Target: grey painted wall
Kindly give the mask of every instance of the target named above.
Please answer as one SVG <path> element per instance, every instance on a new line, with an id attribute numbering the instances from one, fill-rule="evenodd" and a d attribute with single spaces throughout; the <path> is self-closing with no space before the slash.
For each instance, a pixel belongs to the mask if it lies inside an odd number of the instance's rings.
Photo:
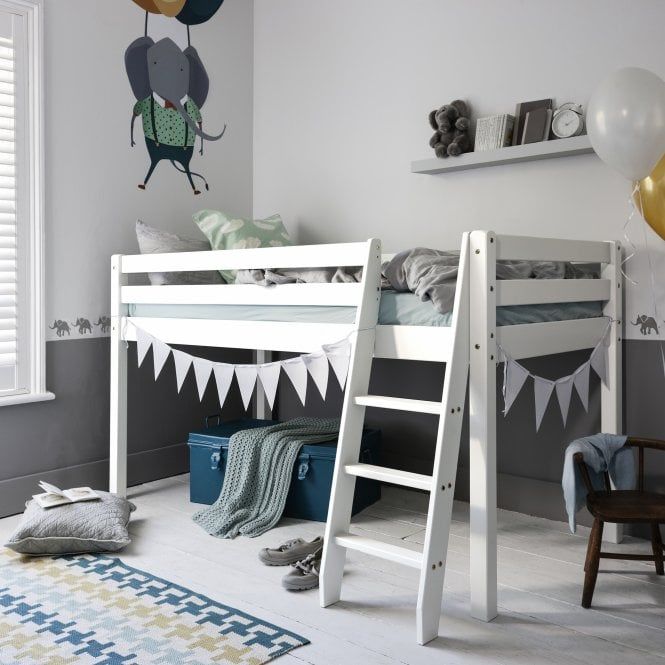
<path id="1" fill-rule="evenodd" d="M 19 512 L 41 478 L 66 485 L 87 484 L 102 488 L 107 485 L 108 459 L 109 344 L 105 338 L 47 344 L 48 387 L 58 395 L 55 401 L 29 406 L 4 407 L 0 413 L 0 516 Z M 535 432 L 532 393 L 526 385 L 507 417 L 498 417 L 499 506 L 512 510 L 560 520 L 565 518 L 559 483 L 565 446 L 573 439 L 600 429 L 600 393 L 598 380 L 592 376 L 589 412 L 585 412 L 577 396 L 573 397 L 567 427 L 563 427 L 555 398 L 549 405 L 540 432 Z M 150 353 L 141 369 L 136 367 L 135 345 L 129 345 L 129 476 L 131 485 L 188 471 L 186 441 L 188 431 L 202 428 L 204 416 L 219 412 L 213 381 L 199 404 L 191 371 L 179 396 L 176 392 L 173 359 L 168 361 L 158 381 L 154 382 Z M 625 431 L 631 434 L 657 438 L 665 436 L 665 412 L 660 405 L 665 382 L 657 343 L 629 341 L 624 343 Z M 383 464 L 421 473 L 431 472 L 437 421 L 433 416 L 368 410 L 367 424 L 383 430 Z M 375 362 L 371 392 L 433 400 L 440 399 L 444 367 L 440 364 L 383 360 Z M 331 373 L 326 402 L 322 400 L 310 378 L 307 409 L 302 407 L 288 379 L 280 383 L 275 414 L 283 420 L 304 414 L 328 416 L 340 413 L 342 393 Z M 545 377 L 556 378 L 570 372 L 589 356 L 585 352 L 535 359 L 529 363 L 529 368 Z M 468 499 L 468 429 L 465 425 L 457 486 L 457 498 Z M 249 352 L 197 348 L 191 353 L 226 362 L 249 362 Z M 665 460 L 648 456 L 649 479 L 655 488 L 665 486 Z M 231 390 L 222 415 L 229 420 L 244 414 L 237 389 Z"/>
<path id="2" fill-rule="evenodd" d="M 96 339 L 47 343 L 47 387 L 57 395 L 52 402 L 1 408 L 0 416 L 0 517 L 22 511 L 25 500 L 38 491 L 37 482 L 41 479 L 66 486 L 85 485 L 106 488 L 108 481 L 109 407 L 109 339 Z M 134 484 L 186 472 L 188 467 L 186 440 L 188 431 L 203 428 L 204 416 L 220 412 L 213 381 L 209 386 L 203 401 L 199 403 L 192 370 L 188 376 L 179 396 L 176 391 L 175 371 L 172 357 L 168 360 L 157 382 L 154 381 L 151 351 L 140 369 L 136 365 L 136 347 L 131 343 L 129 355 L 128 397 L 129 481 Z M 251 362 L 251 353 L 198 348 L 191 353 L 215 360 L 231 362 Z M 231 390 L 222 415 L 229 419 L 240 417 L 244 411 L 237 390 Z"/>

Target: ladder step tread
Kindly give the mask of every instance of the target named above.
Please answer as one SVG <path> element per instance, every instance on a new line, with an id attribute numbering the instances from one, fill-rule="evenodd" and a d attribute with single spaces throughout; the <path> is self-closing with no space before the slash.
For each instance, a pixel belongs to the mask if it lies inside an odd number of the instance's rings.
<path id="1" fill-rule="evenodd" d="M 409 549 L 405 547 L 388 543 L 363 536 L 354 535 L 347 533 L 343 533 L 336 536 L 334 540 L 337 545 L 353 550 L 361 552 L 398 563 L 411 567 L 420 569 L 423 561 L 423 556 L 420 551 Z"/>
<path id="2" fill-rule="evenodd" d="M 426 413 L 440 415 L 442 411 L 442 403 L 438 402 L 376 395 L 363 395 L 355 397 L 355 404 L 362 406 L 367 406 L 371 407 L 405 411 L 410 412 Z"/>
<path id="3" fill-rule="evenodd" d="M 345 466 L 345 472 L 351 475 L 391 483 L 402 486 L 429 491 L 431 491 L 433 480 L 431 476 L 420 474 L 379 466 L 361 463 L 356 464 L 350 464 Z"/>

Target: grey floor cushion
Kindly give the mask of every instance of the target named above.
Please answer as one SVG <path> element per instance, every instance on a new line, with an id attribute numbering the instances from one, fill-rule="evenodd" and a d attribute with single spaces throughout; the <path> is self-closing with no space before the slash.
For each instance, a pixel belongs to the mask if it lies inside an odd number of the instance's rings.
<path id="1" fill-rule="evenodd" d="M 91 552 L 111 552 L 120 550 L 131 542 L 127 528 L 134 505 L 125 499 L 103 492 L 98 492 L 102 500 L 68 504 L 47 509 L 42 508 L 33 500 L 29 501 L 24 514 L 18 527 L 5 545 L 16 552 L 31 555 L 52 555 Z"/>

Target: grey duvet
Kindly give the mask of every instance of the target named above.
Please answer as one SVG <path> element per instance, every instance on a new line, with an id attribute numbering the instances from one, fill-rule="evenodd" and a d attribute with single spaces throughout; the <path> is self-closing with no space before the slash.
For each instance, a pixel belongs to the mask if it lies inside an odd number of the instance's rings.
<path id="1" fill-rule="evenodd" d="M 401 292 L 413 292 L 423 301 L 429 300 L 439 313 L 446 314 L 452 310 L 459 262 L 459 251 L 446 251 L 417 247 L 398 253 L 382 267 L 382 287 Z M 274 284 L 326 282 L 330 283 L 359 282 L 363 273 L 361 268 L 334 268 L 262 270 L 240 270 L 235 283 L 256 284 L 267 286 Z M 532 279 L 598 278 L 598 266 L 574 264 L 568 262 L 536 261 L 498 261 L 497 266 L 497 279 Z"/>

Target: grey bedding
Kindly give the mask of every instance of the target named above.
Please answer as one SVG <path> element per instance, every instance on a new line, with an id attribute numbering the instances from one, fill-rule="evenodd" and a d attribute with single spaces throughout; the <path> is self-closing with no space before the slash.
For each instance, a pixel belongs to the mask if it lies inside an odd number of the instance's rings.
<path id="1" fill-rule="evenodd" d="M 423 301 L 430 300 L 437 311 L 442 314 L 452 311 L 459 263 L 459 251 L 442 251 L 419 247 L 401 252 L 383 266 L 383 273 L 393 289 L 403 292 L 408 291 L 413 292 Z M 591 267 L 578 267 L 568 262 L 537 261 L 498 261 L 496 269 L 496 277 L 501 280 L 534 279 L 592 278 L 599 276 Z"/>
<path id="2" fill-rule="evenodd" d="M 418 247 L 398 253 L 382 267 L 383 276 L 382 287 L 400 292 L 413 292 L 421 301 L 430 301 L 439 314 L 446 314 L 452 311 L 459 263 L 459 251 L 444 251 Z M 239 271 L 236 283 L 267 285 L 303 282 L 321 282 L 336 283 L 360 281 L 363 271 L 359 268 L 333 268 L 309 269 L 249 270 Z M 598 266 L 582 266 L 565 262 L 537 261 L 498 261 L 497 266 L 497 279 L 531 279 L 598 278 Z"/>

